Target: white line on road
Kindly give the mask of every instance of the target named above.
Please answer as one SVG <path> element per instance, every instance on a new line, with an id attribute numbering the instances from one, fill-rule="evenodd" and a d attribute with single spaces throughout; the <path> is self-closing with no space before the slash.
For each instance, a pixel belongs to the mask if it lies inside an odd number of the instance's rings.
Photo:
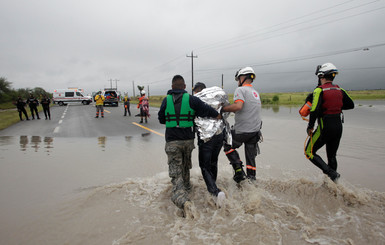
<path id="1" fill-rule="evenodd" d="M 59 125 L 58 128 L 57 126 L 54 130 L 54 133 L 58 133 L 60 129 Z"/>
<path id="2" fill-rule="evenodd" d="M 61 124 L 63 121 L 64 120 L 61 120 L 57 123 Z"/>

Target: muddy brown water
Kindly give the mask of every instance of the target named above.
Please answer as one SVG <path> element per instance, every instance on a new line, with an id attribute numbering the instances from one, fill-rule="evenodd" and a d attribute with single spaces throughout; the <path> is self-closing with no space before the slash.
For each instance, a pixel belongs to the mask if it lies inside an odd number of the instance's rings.
<path id="1" fill-rule="evenodd" d="M 225 244 L 384 244 L 385 216 L 385 165 L 384 136 L 385 102 L 356 102 L 356 110 L 345 112 L 344 132 L 338 155 L 338 170 L 342 176 L 338 184 L 333 183 L 303 156 L 306 123 L 297 116 L 298 108 L 283 107 L 263 109 L 263 128 L 264 142 L 260 144 L 261 155 L 257 157 L 257 180 L 255 184 L 245 182 L 238 187 L 232 179 L 232 169 L 221 152 L 217 185 L 225 191 L 227 198 L 225 207 L 217 209 L 213 198 L 208 194 L 198 166 L 196 149 L 194 150 L 191 177 L 193 188 L 190 199 L 194 202 L 196 218 L 192 220 L 183 218 L 170 200 L 171 186 L 167 171 L 166 156 L 164 152 L 164 138 L 151 132 L 133 136 L 80 138 L 56 138 L 41 136 L 0 136 L 0 244 Z M 323 148 L 319 154 L 326 155 Z M 240 157 L 244 158 L 242 148 Z"/>

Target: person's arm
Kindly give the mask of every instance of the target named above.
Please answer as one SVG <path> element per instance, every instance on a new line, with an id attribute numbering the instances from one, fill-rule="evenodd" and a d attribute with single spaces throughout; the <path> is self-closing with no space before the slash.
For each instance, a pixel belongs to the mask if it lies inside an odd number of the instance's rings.
<path id="1" fill-rule="evenodd" d="M 168 97 L 164 98 L 160 107 L 158 114 L 158 119 L 160 124 L 165 124 L 166 120 L 165 121 L 165 116 L 166 104 L 167 98 Z"/>
<path id="2" fill-rule="evenodd" d="M 318 118 L 320 112 L 320 108 L 322 104 L 322 96 L 321 98 L 322 89 L 320 88 L 316 88 L 313 92 L 313 96 L 312 107 L 310 111 L 309 120 L 309 122 L 307 128 L 307 132 L 309 136 L 312 134 L 316 119 Z"/>
<path id="3" fill-rule="evenodd" d="M 195 112 L 196 116 L 203 117 L 210 117 L 220 119 L 222 118 L 220 114 L 214 109 L 212 107 L 205 103 L 197 97 L 193 96 L 190 96 L 190 104 L 191 108 L 195 110 Z"/>
<path id="4" fill-rule="evenodd" d="M 341 90 L 343 93 L 343 105 L 342 110 L 346 110 L 353 109 L 355 107 L 354 103 L 352 99 L 349 95 L 345 90 L 341 88 Z"/>
<path id="5" fill-rule="evenodd" d="M 232 104 L 227 106 L 224 106 L 222 109 L 223 112 L 235 112 L 240 111 L 243 107 L 244 101 L 242 100 L 238 100 L 236 101 Z"/>

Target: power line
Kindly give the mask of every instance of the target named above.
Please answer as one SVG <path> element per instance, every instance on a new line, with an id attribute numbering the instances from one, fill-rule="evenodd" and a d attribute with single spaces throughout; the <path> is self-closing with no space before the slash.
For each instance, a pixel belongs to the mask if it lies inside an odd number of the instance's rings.
<path id="1" fill-rule="evenodd" d="M 282 22 L 278 24 L 263 28 L 260 30 L 273 28 L 275 27 L 295 21 L 295 20 L 302 19 L 309 16 L 316 14 L 320 12 L 325 11 L 331 8 L 335 8 L 355 1 L 357 0 L 351 0 L 338 4 L 322 9 L 315 11 L 305 15 Z M 185 56 L 179 56 L 172 59 L 154 67 L 150 70 L 155 70 L 174 62 L 183 58 Z M 240 38 L 233 38 L 226 40 L 204 46 L 198 49 L 203 49 L 203 50 L 211 47 L 212 46 L 218 47 L 217 45 L 221 43 L 231 42 L 229 41 L 234 40 L 236 40 L 235 41 Z M 136 75 L 132 77 L 135 78 L 141 77 L 148 73 L 148 69 L 146 69 L 146 71 L 141 72 Z M 256 33 L 247 35 L 246 38 L 251 35 L 251 37 L 250 38 L 256 35 L 254 34 Z M 243 38 L 245 38 L 246 37 L 244 35 Z M 259 29 L 257 32 L 260 31 Z"/>
<path id="2" fill-rule="evenodd" d="M 305 18 L 305 17 L 320 13 L 320 12 L 333 8 L 355 1 L 356 0 L 351 0 L 346 2 L 329 7 L 319 10 L 309 13 L 299 17 L 293 18 L 277 24 L 270 26 L 262 28 L 253 32 L 249 34 L 244 35 L 242 38 L 255 35 L 255 33 L 257 33 L 265 29 L 268 29 L 292 22 L 299 19 Z M 217 47 L 217 45 L 222 43 L 231 42 L 234 40 L 236 41 L 240 39 L 239 37 L 236 37 L 225 40 L 224 40 L 204 46 L 197 48 L 203 52 L 203 50 L 209 48 L 213 46 Z"/>
<path id="3" fill-rule="evenodd" d="M 361 51 L 365 51 L 371 48 L 375 48 L 383 46 L 385 46 L 385 43 L 378 43 L 380 44 L 376 44 L 365 46 L 364 46 L 342 50 L 332 51 L 325 53 L 314 54 L 305 56 L 301 56 L 285 59 L 276 60 L 264 63 L 253 64 L 249 65 L 254 67 L 259 66 L 265 66 L 279 64 L 283 63 L 292 62 L 317 58 L 336 55 L 341 54 L 354 52 Z M 245 66 L 243 65 L 237 65 L 237 66 L 222 68 L 205 69 L 197 70 L 197 72 L 214 71 L 220 71 L 233 69 L 237 69 L 237 67 Z"/>
<path id="4" fill-rule="evenodd" d="M 263 35 L 271 34 L 272 33 L 283 30 L 288 29 L 292 27 L 304 24 L 308 24 L 310 22 L 334 15 L 341 14 L 342 12 L 346 12 L 358 8 L 362 8 L 362 7 L 380 1 L 376 0 L 369 3 L 363 4 L 339 11 L 314 18 L 313 19 L 294 24 L 288 25 L 278 29 L 264 32 L 262 33 L 256 33 L 242 36 L 242 38 L 234 38 L 227 41 L 219 42 L 215 46 L 211 48 L 207 47 L 205 52 L 204 49 L 200 50 L 201 53 L 206 53 L 210 51 L 233 48 L 241 45 L 245 45 L 244 43 L 242 44 L 241 43 L 254 38 L 261 36 L 261 38 L 257 40 L 252 41 L 245 43 L 247 44 L 265 40 L 280 36 L 286 35 L 292 33 L 309 29 L 313 29 L 316 27 L 333 22 L 339 21 L 361 15 L 384 9 L 384 7 L 377 8 L 355 14 L 324 22 L 308 27 L 304 27 L 296 30 L 283 33 L 263 38 Z M 274 26 L 282 25 L 286 23 L 282 23 Z M 234 39 L 236 41 L 230 41 Z"/>

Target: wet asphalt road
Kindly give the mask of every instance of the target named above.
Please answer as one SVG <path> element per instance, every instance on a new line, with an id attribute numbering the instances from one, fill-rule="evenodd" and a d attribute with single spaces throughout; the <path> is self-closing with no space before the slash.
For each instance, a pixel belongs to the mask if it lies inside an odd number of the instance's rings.
<path id="1" fill-rule="evenodd" d="M 104 107 L 105 111 L 105 118 L 95 118 L 96 112 L 94 105 L 87 105 L 69 104 L 65 106 L 55 106 L 51 107 L 51 120 L 45 120 L 43 111 L 39 113 L 41 120 L 22 121 L 5 129 L 0 132 L 0 136 L 33 135 L 52 137 L 88 137 L 111 136 L 132 136 L 150 133 L 154 133 L 163 136 L 165 126 L 158 123 L 157 116 L 158 108 L 150 108 L 150 113 L 151 117 L 148 119 L 148 123 L 139 124 L 140 117 L 135 117 L 139 112 L 135 105 L 131 104 L 131 116 L 125 116 L 122 103 L 117 107 Z"/>

